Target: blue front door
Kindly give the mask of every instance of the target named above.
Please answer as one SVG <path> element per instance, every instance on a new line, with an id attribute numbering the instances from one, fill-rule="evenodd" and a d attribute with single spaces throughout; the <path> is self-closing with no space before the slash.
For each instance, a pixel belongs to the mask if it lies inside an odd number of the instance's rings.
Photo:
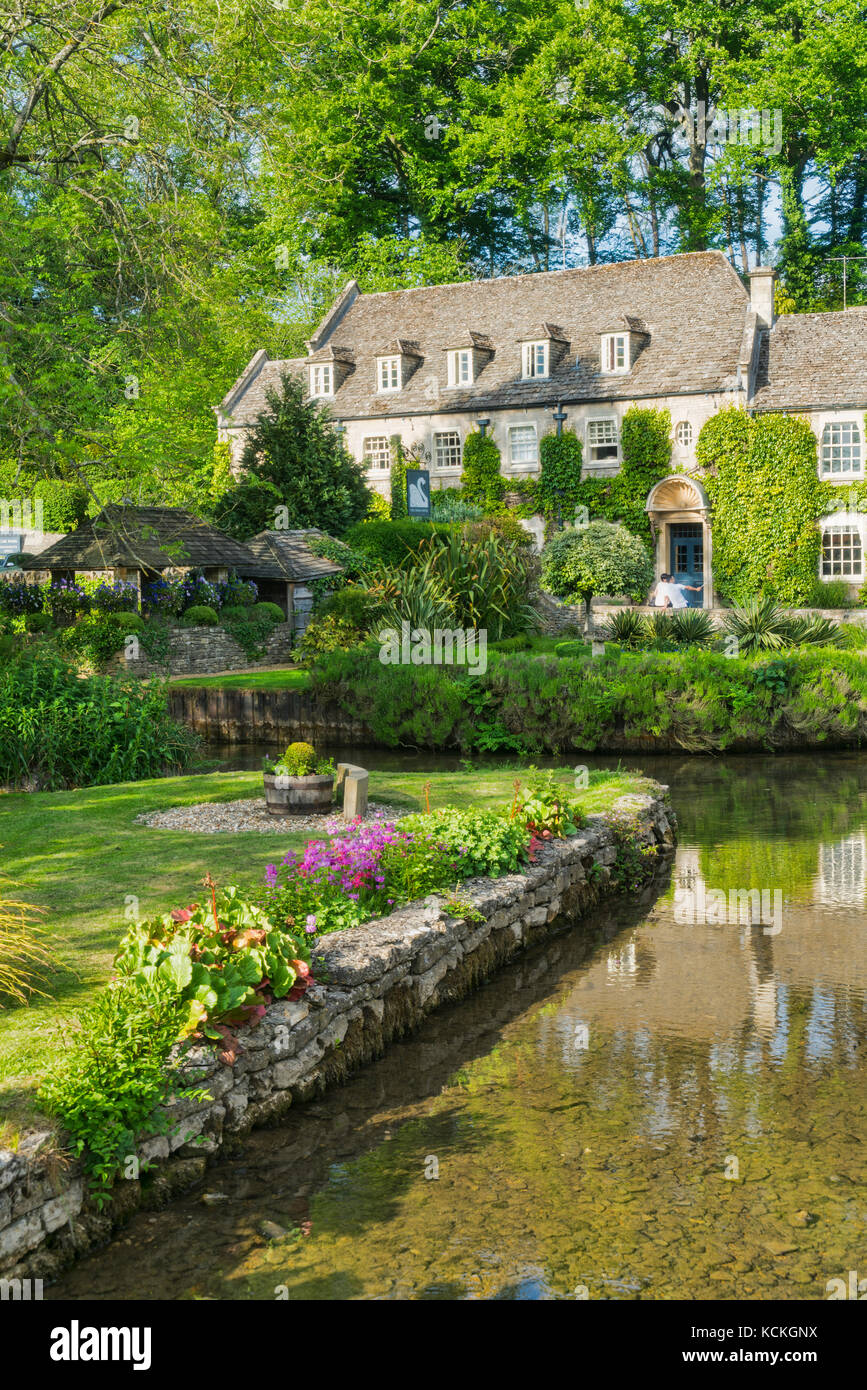
<path id="1" fill-rule="evenodd" d="M 701 607 L 703 602 L 704 567 L 703 546 L 703 529 L 701 524 L 678 524 L 670 526 L 670 569 L 675 583 L 692 586 L 699 586 L 697 591 L 685 590 L 684 595 L 689 607 Z"/>

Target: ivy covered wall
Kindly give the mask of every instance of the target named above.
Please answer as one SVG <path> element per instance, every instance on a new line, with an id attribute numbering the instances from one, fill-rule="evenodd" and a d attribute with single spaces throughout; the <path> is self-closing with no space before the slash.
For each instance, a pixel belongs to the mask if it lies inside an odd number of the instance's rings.
<path id="1" fill-rule="evenodd" d="M 524 501 L 520 514 L 529 515 L 540 510 L 549 522 L 556 516 L 559 503 L 563 521 L 571 524 L 577 506 L 586 508 L 588 520 L 621 521 L 631 532 L 650 542 L 650 526 L 644 509 L 649 489 L 671 472 L 671 418 L 668 410 L 632 407 L 624 415 L 621 427 L 621 469 L 616 477 L 581 479 L 582 444 L 573 431 L 565 430 L 560 438 L 552 434 L 543 437 L 540 444 L 541 472 L 538 484 L 531 481 L 511 484 Z"/>
<path id="2" fill-rule="evenodd" d="M 806 418 L 776 414 L 749 417 L 744 410 L 732 407 L 721 411 L 704 424 L 697 443 L 697 463 L 712 506 L 713 567 L 715 588 L 722 600 L 737 604 L 759 595 L 767 595 L 794 606 L 815 604 L 821 543 L 819 522 L 823 515 L 862 503 L 867 507 L 867 482 L 831 484 L 817 476 L 817 441 Z"/>

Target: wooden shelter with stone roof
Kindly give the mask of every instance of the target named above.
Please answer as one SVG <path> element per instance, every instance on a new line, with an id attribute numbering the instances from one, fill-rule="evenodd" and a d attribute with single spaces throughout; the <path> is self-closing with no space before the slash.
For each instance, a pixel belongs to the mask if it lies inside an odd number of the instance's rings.
<path id="1" fill-rule="evenodd" d="M 87 520 L 74 531 L 62 537 L 22 567 L 30 570 L 49 571 L 51 580 L 72 580 L 77 573 L 109 572 L 114 578 L 136 583 L 140 593 L 142 583 L 168 574 L 181 575 L 193 569 L 201 570 L 207 579 L 214 581 L 226 580 L 231 570 L 253 574 L 255 562 L 249 549 L 185 510 L 171 507 L 143 506 L 122 503 L 107 505 L 96 518 Z"/>
<path id="2" fill-rule="evenodd" d="M 277 530 L 261 532 L 245 544 L 253 559 L 237 567 L 240 577 L 254 579 L 258 586 L 260 600 L 275 602 L 282 608 L 296 633 L 302 633 L 311 615 L 314 595 L 310 586 L 313 581 L 333 578 L 342 573 L 342 566 L 328 559 L 318 556 L 310 549 L 309 542 L 315 538 L 323 538 L 323 533 L 315 529 L 300 530 Z"/>

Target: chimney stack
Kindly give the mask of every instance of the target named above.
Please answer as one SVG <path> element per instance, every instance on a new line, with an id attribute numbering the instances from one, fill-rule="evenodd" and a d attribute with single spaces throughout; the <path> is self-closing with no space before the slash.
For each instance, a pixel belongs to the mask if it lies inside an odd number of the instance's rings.
<path id="1" fill-rule="evenodd" d="M 776 272 L 774 268 L 757 266 L 750 273 L 750 307 L 755 313 L 761 325 L 767 328 L 773 327 L 774 321 L 774 296 Z"/>

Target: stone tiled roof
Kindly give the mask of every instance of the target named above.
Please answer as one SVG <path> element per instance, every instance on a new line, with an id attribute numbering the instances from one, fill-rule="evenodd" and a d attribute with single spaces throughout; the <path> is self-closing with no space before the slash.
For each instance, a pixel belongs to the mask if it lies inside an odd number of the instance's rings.
<path id="1" fill-rule="evenodd" d="M 867 306 L 842 311 L 781 316 L 770 331 L 765 331 L 760 350 L 753 404 L 763 410 L 835 408 L 867 405 Z"/>
<path id="2" fill-rule="evenodd" d="M 98 570 L 119 567 L 152 569 L 158 571 L 173 567 L 224 566 L 237 569 L 248 565 L 252 557 L 246 547 L 182 509 L 113 504 L 43 551 L 24 567 L 31 569 L 63 569 Z"/>
<path id="3" fill-rule="evenodd" d="M 341 566 L 326 558 L 315 555 L 310 549 L 308 542 L 324 533 L 314 529 L 283 531 L 267 531 L 260 533 L 245 544 L 252 557 L 252 563 L 237 567 L 240 575 L 253 578 L 284 579 L 290 582 L 303 581 L 335 575 L 342 572 Z"/>
<path id="4" fill-rule="evenodd" d="M 317 354 L 334 334 L 334 341 L 355 354 L 355 364 L 329 405 L 335 418 L 380 417 L 448 410 L 474 411 L 571 401 L 625 399 L 730 389 L 736 377 L 749 296 L 722 253 L 702 252 L 593 267 L 364 295 L 350 284 L 310 344 Z M 613 324 L 631 320 L 650 337 L 629 373 L 622 376 L 600 374 L 600 338 Z M 264 405 L 264 385 L 276 383 L 281 370 L 303 371 L 305 361 L 261 364 L 256 356 L 249 391 L 235 390 L 226 399 L 233 424 L 252 424 Z M 398 338 L 418 343 L 422 358 L 400 392 L 378 394 L 375 360 L 383 345 Z M 549 379 L 521 380 L 521 343 L 538 337 L 541 324 L 568 344 Z M 493 352 L 481 361 L 475 384 L 467 389 L 447 388 L 445 351 L 470 344 Z"/>

